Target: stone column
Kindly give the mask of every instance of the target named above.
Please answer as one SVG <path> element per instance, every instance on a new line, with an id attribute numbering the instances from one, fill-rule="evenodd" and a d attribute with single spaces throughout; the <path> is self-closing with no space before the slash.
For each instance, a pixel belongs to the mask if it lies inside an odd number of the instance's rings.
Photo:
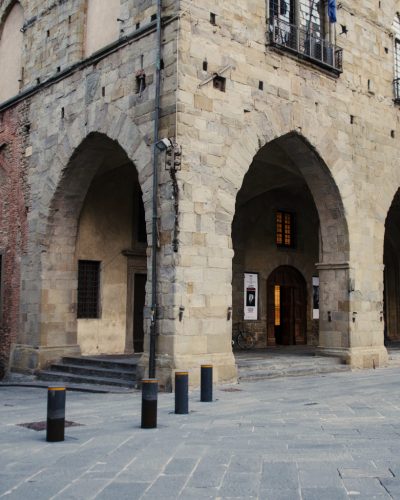
<path id="1" fill-rule="evenodd" d="M 361 283 L 356 289 L 355 271 L 347 261 L 340 263 L 319 263 L 315 265 L 319 271 L 320 287 L 320 319 L 319 344 L 317 352 L 322 355 L 338 356 L 346 363 L 358 368 L 378 367 L 387 364 L 387 352 L 383 344 L 383 320 L 381 323 L 379 310 L 380 301 L 371 301 L 370 293 L 363 292 L 363 288 L 368 287 L 367 283 Z M 377 273 L 376 280 L 383 270 Z"/>

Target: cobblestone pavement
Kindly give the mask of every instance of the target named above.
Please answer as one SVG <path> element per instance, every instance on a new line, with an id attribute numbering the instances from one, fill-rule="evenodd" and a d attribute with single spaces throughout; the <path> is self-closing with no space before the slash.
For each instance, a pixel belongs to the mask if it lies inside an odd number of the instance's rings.
<path id="1" fill-rule="evenodd" d="M 400 367 L 375 370 L 269 380 L 216 389 L 214 403 L 200 403 L 198 390 L 190 394 L 191 414 L 182 416 L 173 414 L 174 394 L 159 394 L 159 429 L 149 430 L 139 429 L 141 393 L 115 394 L 98 394 L 71 392 L 67 393 L 67 419 L 82 425 L 66 428 L 66 440 L 61 443 L 46 443 L 44 431 L 39 432 L 16 425 L 21 423 L 43 421 L 46 415 L 46 391 L 40 388 L 0 387 L 0 498 L 15 499 L 158 499 L 253 498 L 277 500 L 381 499 L 400 498 Z"/>

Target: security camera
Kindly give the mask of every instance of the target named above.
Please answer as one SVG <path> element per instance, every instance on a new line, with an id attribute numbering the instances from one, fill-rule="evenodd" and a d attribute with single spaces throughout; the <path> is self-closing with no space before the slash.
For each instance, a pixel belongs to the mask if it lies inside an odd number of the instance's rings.
<path id="1" fill-rule="evenodd" d="M 172 143 L 170 139 L 166 138 L 164 138 L 160 140 L 156 143 L 157 150 L 158 148 L 160 151 L 164 151 L 171 147 L 172 147 Z"/>

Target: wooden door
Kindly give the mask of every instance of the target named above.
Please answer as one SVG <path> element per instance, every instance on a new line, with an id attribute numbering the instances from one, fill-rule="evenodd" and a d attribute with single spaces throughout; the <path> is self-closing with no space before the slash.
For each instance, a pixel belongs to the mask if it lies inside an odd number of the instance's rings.
<path id="1" fill-rule="evenodd" d="M 294 342 L 294 313 L 293 294 L 294 288 L 287 286 L 281 286 L 281 330 L 280 332 L 281 338 L 279 343 L 283 345 L 292 345 Z"/>
<path id="2" fill-rule="evenodd" d="M 268 345 L 272 345 L 276 344 L 285 345 L 306 344 L 306 314 L 307 302 L 306 285 L 304 279 L 298 270 L 289 266 L 280 266 L 272 272 L 267 281 L 267 321 Z M 278 288 L 280 290 L 279 295 L 279 305 L 277 308 L 276 297 L 274 291 Z"/>
<path id="3" fill-rule="evenodd" d="M 143 313 L 144 308 L 145 304 L 145 289 L 147 278 L 146 274 L 134 274 L 134 300 L 133 335 L 133 347 L 135 353 L 139 352 L 143 352 L 144 331 L 143 320 L 144 320 Z"/>

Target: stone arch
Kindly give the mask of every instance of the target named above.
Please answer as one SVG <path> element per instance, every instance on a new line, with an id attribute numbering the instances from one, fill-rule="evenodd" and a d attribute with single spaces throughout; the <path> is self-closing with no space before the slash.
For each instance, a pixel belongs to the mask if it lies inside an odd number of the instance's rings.
<path id="1" fill-rule="evenodd" d="M 126 113 L 111 105 L 104 105 L 98 108 L 92 104 L 86 122 L 80 117 L 69 123 L 68 127 L 59 131 L 56 146 L 50 151 L 43 151 L 36 160 L 37 163 L 43 165 L 39 171 L 33 171 L 31 176 L 30 183 L 33 187 L 37 198 L 36 202 L 37 210 L 33 210 L 29 215 L 32 229 L 28 240 L 39 246 L 44 245 L 47 229 L 47 223 L 56 190 L 62 180 L 69 162 L 86 138 L 93 134 L 100 134 L 114 142 L 125 151 L 128 158 L 135 165 L 142 190 L 146 213 L 150 210 L 152 191 L 152 178 L 151 147 L 143 132 Z"/>
<path id="2" fill-rule="evenodd" d="M 243 201 L 243 186 L 249 183 L 254 169 L 260 168 L 260 175 L 264 167 L 272 169 L 270 175 L 266 175 L 267 182 L 274 178 L 273 164 L 268 165 L 268 157 L 271 153 L 282 156 L 283 160 L 291 174 L 301 179 L 311 196 L 311 203 L 315 205 L 319 227 L 319 257 L 317 252 L 312 263 L 304 262 L 307 269 L 307 281 L 310 290 L 313 271 L 319 275 L 321 296 L 320 306 L 319 337 L 318 342 L 321 347 L 337 350 L 348 349 L 350 344 L 349 293 L 350 271 L 350 246 L 348 226 L 340 189 L 333 176 L 331 170 L 313 145 L 303 135 L 296 131 L 289 131 L 280 135 L 264 119 L 266 134 L 254 136 L 247 141 L 247 134 L 241 142 L 232 144 L 232 154 L 229 159 L 233 163 L 227 163 L 231 168 L 231 173 L 223 173 L 225 181 L 229 178 L 232 195 L 237 193 L 236 204 Z M 252 196 L 267 190 L 269 188 L 255 179 L 252 188 Z M 287 255 L 287 263 L 293 265 L 293 256 Z M 228 204 L 225 200 L 224 206 L 226 218 Z"/>
<path id="3" fill-rule="evenodd" d="M 250 172 L 250 166 L 255 158 L 270 144 L 275 143 L 280 149 L 284 149 L 288 157 L 299 170 L 312 194 L 318 213 L 320 221 L 322 243 L 321 262 L 345 262 L 349 260 L 350 247 L 347 222 L 341 194 L 339 188 L 328 167 L 315 148 L 305 137 L 296 132 L 290 132 L 269 141 L 258 142 L 257 148 L 252 157 L 252 152 L 247 146 L 245 150 L 248 163 L 247 169 L 243 166 L 245 161 L 241 162 L 241 174 L 230 178 L 235 180 L 234 193 L 237 193 Z M 239 158 L 243 160 L 243 151 Z M 237 160 L 232 159 L 238 167 Z M 253 141 L 253 149 L 257 145 Z M 234 174 L 240 174 L 237 170 Z"/>
<path id="4" fill-rule="evenodd" d="M 24 11 L 22 6 L 18 1 L 9 4 L 4 12 L 0 28 L 0 66 L 7 69 L 3 73 L 0 88 L 0 102 L 4 101 L 14 96 L 19 92 L 21 85 L 22 51 L 23 43 L 23 36 L 22 29 L 24 21 Z"/>
<path id="5" fill-rule="evenodd" d="M 146 223 L 150 225 L 151 197 L 152 193 L 151 184 L 151 149 L 141 130 L 128 115 L 112 105 L 98 106 L 94 103 L 89 106 L 86 121 L 80 117 L 68 123 L 63 123 L 59 130 L 55 132 L 58 141 L 48 150 L 42 150 L 30 159 L 34 168 L 30 169 L 31 209 L 28 215 L 28 250 L 22 261 L 22 301 L 25 305 L 25 310 L 21 317 L 21 325 L 18 344 L 34 345 L 41 348 L 34 351 L 34 361 L 29 360 L 25 363 L 37 367 L 43 366 L 48 360 L 58 358 L 61 351 L 57 351 L 56 347 L 40 347 L 47 346 L 47 335 L 52 326 L 43 307 L 43 302 L 49 282 L 49 270 L 51 266 L 48 253 L 54 222 L 60 215 L 66 192 L 62 193 L 62 186 L 68 187 L 71 167 L 82 146 L 95 139 L 103 138 L 108 145 L 122 151 L 127 161 L 131 162 L 136 169 L 144 203 Z M 85 171 L 74 172 L 80 178 L 82 183 L 75 195 L 75 207 L 84 199 L 85 191 L 89 185 L 91 177 L 95 174 L 95 167 L 90 167 Z M 72 310 L 66 311 L 71 321 L 67 328 L 69 332 L 68 343 L 72 346 L 76 337 L 76 318 L 72 319 Z M 77 216 L 80 211 L 76 207 L 71 215 Z M 76 281 L 76 274 L 72 273 L 69 278 Z M 71 228 L 72 234 L 76 229 L 72 222 Z M 77 351 L 71 347 L 72 353 Z"/>
<path id="6" fill-rule="evenodd" d="M 118 143 L 99 133 L 91 133 L 85 138 L 72 155 L 60 179 L 51 201 L 45 236 L 42 247 L 41 262 L 41 316 L 40 343 L 49 347 L 77 344 L 77 258 L 81 258 L 77 253 L 78 236 L 80 229 L 84 203 L 86 204 L 93 184 L 101 175 L 110 179 L 110 172 L 120 171 L 125 172 L 126 180 L 122 185 L 131 181 L 138 174 L 130 172 L 135 166 Z M 113 249 L 110 262 L 101 262 L 102 276 L 106 275 L 105 269 L 113 260 L 120 259 L 120 266 L 126 266 L 126 258 L 122 253 L 124 249 L 109 244 Z M 93 248 L 88 255 L 108 255 L 96 247 L 99 242 L 109 239 L 95 234 L 91 235 L 96 237 L 91 244 Z M 85 259 L 88 251 L 88 242 L 82 251 Z M 120 342 L 119 352 L 123 351 L 122 343 L 125 339 L 125 333 Z M 109 229 L 111 240 L 115 232 L 112 225 Z M 130 249 L 130 242 L 126 241 L 125 250 Z M 114 202 L 120 196 L 113 194 Z M 124 239 L 129 240 L 128 236 Z"/>

